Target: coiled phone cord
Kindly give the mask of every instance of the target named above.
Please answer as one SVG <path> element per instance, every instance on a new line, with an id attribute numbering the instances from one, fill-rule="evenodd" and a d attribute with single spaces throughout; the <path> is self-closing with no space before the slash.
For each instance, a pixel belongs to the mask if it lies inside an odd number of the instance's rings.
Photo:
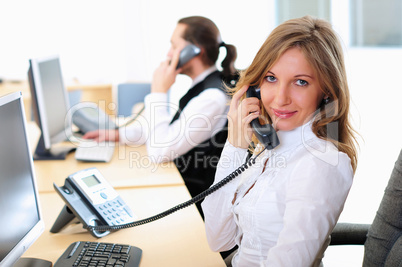
<path id="1" fill-rule="evenodd" d="M 154 216 L 141 220 L 130 223 L 118 225 L 111 226 L 105 225 L 91 226 L 87 226 L 87 229 L 91 231 L 100 231 L 100 232 L 117 230 L 134 227 L 141 225 L 158 220 L 167 216 L 175 212 L 198 202 L 205 198 L 207 196 L 211 194 L 231 181 L 236 177 L 243 172 L 250 166 L 255 165 L 255 159 L 263 153 L 267 148 L 266 146 L 262 151 L 253 158 L 249 158 L 247 161 L 226 177 L 222 180 L 201 193 L 197 195 L 191 199 L 176 206 Z"/>

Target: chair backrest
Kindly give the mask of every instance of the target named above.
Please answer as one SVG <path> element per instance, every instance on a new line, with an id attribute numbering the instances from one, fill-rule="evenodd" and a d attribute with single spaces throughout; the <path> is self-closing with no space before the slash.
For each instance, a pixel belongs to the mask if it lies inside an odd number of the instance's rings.
<path id="1" fill-rule="evenodd" d="M 395 164 L 393 170 L 375 218 L 368 232 L 367 239 L 364 245 L 365 251 L 364 255 L 363 266 L 367 267 L 376 266 L 402 266 L 402 149 Z"/>
<path id="2" fill-rule="evenodd" d="M 133 106 L 138 103 L 144 102 L 145 96 L 150 93 L 151 89 L 151 83 L 122 83 L 118 85 L 117 89 L 118 103 L 117 102 L 118 108 L 118 116 L 130 116 L 132 113 Z"/>
<path id="3" fill-rule="evenodd" d="M 74 107 L 73 106 L 80 103 L 82 95 L 82 90 L 71 90 L 73 91 L 68 91 L 68 94 L 70 107 Z"/>

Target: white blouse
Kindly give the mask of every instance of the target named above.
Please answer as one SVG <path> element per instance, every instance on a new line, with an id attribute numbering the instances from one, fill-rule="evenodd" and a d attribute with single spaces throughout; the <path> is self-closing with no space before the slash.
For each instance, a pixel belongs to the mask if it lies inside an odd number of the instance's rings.
<path id="1" fill-rule="evenodd" d="M 311 122 L 286 133 L 279 130 L 278 135 L 281 144 L 273 150 L 266 151 L 256 159 L 256 163 L 232 181 L 209 196 L 203 201 L 202 206 L 204 212 L 207 237 L 211 249 L 215 251 L 225 251 L 239 245 L 238 251 L 232 260 L 232 266 L 304 266 L 319 266 L 325 250 L 329 243 L 329 236 L 339 217 L 352 184 L 353 174 L 350 159 L 345 153 L 339 152 L 333 144 L 316 137 L 311 128 Z M 219 182 L 243 163 L 247 155 L 247 150 L 234 147 L 227 141 L 218 166 L 214 184 Z M 236 197 L 233 205 L 232 203 L 236 192 Z"/>
<path id="2" fill-rule="evenodd" d="M 221 130 L 226 125 L 229 99 L 225 92 L 217 88 L 210 88 L 205 90 L 197 96 L 191 99 L 181 113 L 179 119 L 170 124 L 174 114 L 169 113 L 169 109 L 176 110 L 178 107 L 168 102 L 168 96 L 164 93 L 152 93 L 146 96 L 144 101 L 145 107 L 144 113 L 132 124 L 119 130 L 120 142 L 129 145 L 141 145 L 146 144 L 149 158 L 154 162 L 163 162 L 170 161 L 186 153 L 194 147 L 209 139 Z M 191 87 L 205 79 L 205 77 L 217 69 L 214 65 L 195 79 Z"/>

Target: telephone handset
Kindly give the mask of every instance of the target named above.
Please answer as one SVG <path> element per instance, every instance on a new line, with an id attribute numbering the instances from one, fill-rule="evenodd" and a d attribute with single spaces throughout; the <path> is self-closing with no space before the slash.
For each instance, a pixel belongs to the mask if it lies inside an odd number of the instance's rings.
<path id="1" fill-rule="evenodd" d="M 99 238 L 104 236 L 110 233 L 110 231 L 98 231 L 87 226 L 112 226 L 129 223 L 133 222 L 135 218 L 131 210 L 114 189 L 101 174 L 97 168 L 89 168 L 77 172 L 66 178 L 64 186 L 60 187 L 54 184 L 56 191 L 64 201 L 65 205 L 59 215 L 50 231 L 50 232 L 55 233 L 59 232 L 62 228 L 71 222 L 75 217 L 83 224 L 84 228 L 88 229 L 93 236 Z"/>
<path id="2" fill-rule="evenodd" d="M 196 56 L 200 54 L 201 50 L 200 48 L 193 44 L 189 44 L 181 50 L 179 57 L 179 61 L 177 66 L 176 69 L 178 69 L 181 67 L 190 60 Z"/>
<path id="3" fill-rule="evenodd" d="M 254 133 L 259 141 L 269 150 L 274 148 L 280 144 L 277 134 L 275 130 L 271 124 L 269 124 L 261 125 L 258 118 L 255 118 L 251 123 Z M 247 97 L 256 97 L 261 100 L 260 89 L 261 88 L 256 88 L 255 86 L 250 86 L 247 91 L 246 94 Z"/>

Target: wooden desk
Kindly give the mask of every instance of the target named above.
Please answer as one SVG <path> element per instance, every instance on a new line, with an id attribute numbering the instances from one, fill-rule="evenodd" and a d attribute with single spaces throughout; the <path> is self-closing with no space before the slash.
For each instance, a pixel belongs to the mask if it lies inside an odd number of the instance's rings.
<path id="1" fill-rule="evenodd" d="M 220 254 L 212 252 L 209 247 L 206 239 L 204 225 L 200 216 L 194 205 L 178 211 L 166 217 L 150 223 L 132 228 L 120 230 L 100 239 L 93 238 L 80 224 L 68 227 L 59 233 L 53 234 L 49 231 L 64 203 L 56 193 L 41 193 L 40 198 L 46 230 L 34 244 L 22 257 L 34 257 L 49 260 L 54 263 L 70 244 L 76 241 L 94 241 L 131 244 L 144 250 L 140 267 L 155 266 L 225 266 Z M 188 200 L 190 196 L 185 186 L 181 186 L 123 189 L 117 190 L 120 195 L 141 220 L 157 214 L 176 205 Z"/>
<path id="2" fill-rule="evenodd" d="M 184 182 L 179 172 L 173 162 L 170 162 L 158 164 L 152 163 L 147 155 L 146 146 L 141 146 L 137 147 L 124 145 L 117 145 L 112 160 L 107 163 L 83 162 L 76 160 L 74 152 L 70 153 L 65 160 L 34 161 L 34 165 L 39 192 L 54 192 L 53 182 L 60 186 L 64 185 L 64 180 L 71 174 L 80 170 L 92 167 L 96 167 L 114 188 L 140 187 L 159 186 L 165 185 L 169 186 L 174 185 L 184 185 Z M 28 122 L 27 129 L 32 152 L 36 147 L 39 136 L 39 130 L 34 122 Z"/>
<path id="3" fill-rule="evenodd" d="M 137 147 L 138 148 L 120 145 L 116 147 L 113 159 L 107 163 L 81 162 L 76 160 L 74 156 L 74 152 L 69 154 L 65 160 L 43 161 L 34 161 L 35 170 L 37 179 L 39 192 L 54 192 L 53 186 L 53 182 L 59 186 L 64 185 L 64 181 L 67 176 L 77 171 L 92 167 L 96 167 L 115 189 L 131 187 L 143 187 L 169 185 L 183 185 L 184 183 L 176 167 L 172 162 L 160 164 L 150 163 L 148 159 L 145 146 Z"/>

